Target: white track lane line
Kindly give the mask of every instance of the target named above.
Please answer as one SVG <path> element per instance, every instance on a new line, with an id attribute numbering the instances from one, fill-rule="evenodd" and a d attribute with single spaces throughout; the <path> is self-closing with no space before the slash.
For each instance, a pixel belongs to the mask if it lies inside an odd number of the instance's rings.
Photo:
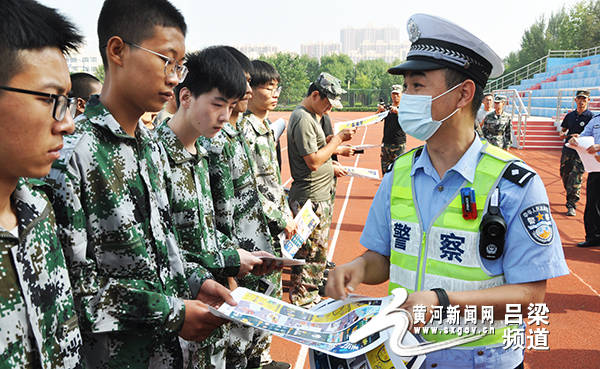
<path id="1" fill-rule="evenodd" d="M 600 294 L 594 288 L 578 275 L 570 268 L 569 269 L 570 273 L 572 274 L 578 279 L 593 292 L 596 296 L 600 297 Z"/>
<path id="2" fill-rule="evenodd" d="M 346 193 L 344 202 L 337 221 L 336 230 L 335 228 L 333 239 L 329 247 L 328 255 L 327 256 L 327 260 L 331 260 L 333 256 L 340 231 L 341 226 L 349 200 L 349 198 L 352 188 L 353 182 L 355 177 L 351 177 L 348 186 Z M 293 369 L 303 369 L 307 358 L 308 351 L 308 347 L 302 344 L 295 364 Z M 365 129 L 361 143 L 362 146 L 365 140 L 368 127 L 365 127 Z M 354 166 L 355 168 L 358 164 L 361 154 L 357 154 L 355 161 Z"/>

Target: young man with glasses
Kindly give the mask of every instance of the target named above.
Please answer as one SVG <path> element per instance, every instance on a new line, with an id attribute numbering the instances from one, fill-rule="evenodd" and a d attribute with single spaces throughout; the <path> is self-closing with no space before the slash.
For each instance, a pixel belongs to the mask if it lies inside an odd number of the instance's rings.
<path id="1" fill-rule="evenodd" d="M 295 233 L 296 226 L 283 189 L 279 166 L 277 160 L 276 145 L 268 116 L 269 112 L 276 107 L 281 90 L 279 74 L 272 65 L 263 61 L 253 60 L 250 84 L 252 91 L 252 96 L 248 102 L 248 109 L 243 115 L 238 124 L 239 129 L 248 144 L 253 173 L 256 178 L 258 189 L 270 232 L 273 239 L 273 250 L 276 255 L 281 256 L 281 248 L 286 239 Z M 281 273 L 278 271 L 267 277 L 274 287 L 272 295 L 282 298 Z M 268 365 L 272 362 L 269 352 L 271 336 L 267 337 L 262 354 L 258 353 L 256 358 L 262 355 L 262 362 Z M 281 363 L 281 367 L 289 367 L 288 363 Z M 260 363 L 248 363 L 258 366 Z"/>
<path id="2" fill-rule="evenodd" d="M 80 368 L 80 349 L 82 343 L 65 259 L 56 234 L 55 216 L 51 205 L 43 191 L 43 182 L 32 179 L 47 175 L 63 144 L 63 135 L 72 133 L 74 129 L 71 113 L 74 109 L 74 100 L 64 95 L 70 90 L 68 68 L 63 54 L 76 48 L 83 41 L 73 25 L 54 10 L 30 0 L 6 0 L 0 8 L 0 104 L 0 239 L 0 358 L 3 367 L 20 368 Z"/>
<path id="3" fill-rule="evenodd" d="M 60 159 L 54 166 L 49 176 L 54 188 L 54 206 L 57 213 L 60 239 L 67 256 L 83 337 L 82 360 L 87 368 L 157 367 L 172 368 L 188 367 L 189 349 L 187 340 L 202 340 L 222 322 L 209 313 L 207 305 L 197 299 L 221 301 L 223 297 L 235 304 L 226 289 L 210 278 L 211 274 L 194 261 L 184 260 L 177 241 L 163 175 L 169 171 L 165 153 L 139 119 L 147 111 L 158 111 L 168 99 L 173 98 L 173 88 L 184 79 L 187 70 L 181 65 L 184 55 L 186 24 L 181 13 L 166 0 L 105 0 L 99 17 L 98 30 L 100 50 L 106 72 L 106 76 L 101 95 L 90 100 L 74 134 L 68 137 Z"/>

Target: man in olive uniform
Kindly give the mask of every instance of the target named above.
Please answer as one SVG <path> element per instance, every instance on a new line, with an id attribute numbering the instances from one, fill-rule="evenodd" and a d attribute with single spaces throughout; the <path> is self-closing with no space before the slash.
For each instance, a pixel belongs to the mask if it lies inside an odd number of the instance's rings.
<path id="1" fill-rule="evenodd" d="M 576 151 L 563 145 L 560 162 L 560 174 L 566 193 L 566 198 L 567 216 L 576 216 L 576 205 L 580 198 L 580 193 L 584 168 L 580 158 Z M 580 134 L 593 116 L 592 112 L 588 110 L 588 105 L 590 97 L 590 92 L 586 90 L 580 90 L 576 92 L 575 102 L 577 106 L 576 110 L 570 112 L 565 116 L 561 125 L 560 137 L 565 139 L 566 144 L 574 134 Z"/>
<path id="2" fill-rule="evenodd" d="M 0 111 L 0 209 L 0 365 L 4 368 L 82 368 L 80 354 L 82 342 L 64 255 L 58 240 L 54 212 L 44 192 L 44 182 L 32 179 L 46 176 L 63 143 L 63 135 L 73 133 L 74 125 L 71 115 L 75 108 L 75 100 L 65 97 L 71 85 L 64 53 L 75 49 L 83 40 L 72 24 L 54 10 L 30 0 L 9 0 L 1 3 L 0 14 Z"/>
<path id="3" fill-rule="evenodd" d="M 485 116 L 482 126 L 483 138 L 487 140 L 489 143 L 508 151 L 512 143 L 512 127 L 511 116 L 504 111 L 504 106 L 507 100 L 505 96 L 499 95 L 494 98 L 494 111 Z"/>
<path id="4" fill-rule="evenodd" d="M 398 121 L 397 109 L 399 105 L 402 93 L 402 85 L 392 85 L 391 98 L 391 105 L 389 108 L 389 112 L 384 121 L 384 129 L 381 152 L 380 156 L 381 162 L 382 175 L 391 169 L 391 165 L 397 157 L 404 153 L 406 145 L 406 135 L 402 129 Z M 384 107 L 380 106 L 377 111 L 378 113 L 384 111 Z"/>

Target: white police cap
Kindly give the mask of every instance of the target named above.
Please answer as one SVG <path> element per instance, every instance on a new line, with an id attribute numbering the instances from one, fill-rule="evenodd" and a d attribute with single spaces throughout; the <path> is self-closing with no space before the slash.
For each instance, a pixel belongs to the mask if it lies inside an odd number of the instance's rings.
<path id="1" fill-rule="evenodd" d="M 450 68 L 463 73 L 480 85 L 485 86 L 489 77 L 496 78 L 503 74 L 504 68 L 501 59 L 490 47 L 478 38 L 458 25 L 439 17 L 423 14 L 415 14 L 408 19 L 407 30 L 412 44 L 405 62 L 388 70 L 392 74 L 403 74 L 407 71 L 430 70 L 445 68 Z"/>

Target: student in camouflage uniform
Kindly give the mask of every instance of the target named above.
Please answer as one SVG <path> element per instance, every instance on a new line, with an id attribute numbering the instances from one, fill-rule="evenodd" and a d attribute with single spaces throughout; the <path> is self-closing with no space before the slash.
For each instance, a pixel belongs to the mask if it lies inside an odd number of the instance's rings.
<path id="1" fill-rule="evenodd" d="M 219 132 L 223 124 L 227 122 L 235 105 L 245 93 L 246 85 L 245 76 L 239 64 L 224 47 L 212 47 L 199 52 L 189 54 L 186 58 L 186 66 L 189 72 L 185 80 L 176 87 L 175 91 L 179 108 L 176 114 L 157 128 L 156 134 L 168 154 L 171 172 L 165 179 L 173 213 L 175 227 L 181 239 L 181 246 L 187 259 L 198 262 L 212 272 L 222 284 L 227 285 L 227 278 L 237 276 L 242 277 L 263 263 L 259 255 L 271 255 L 263 251 L 252 253 L 238 247 L 230 235 L 222 233 L 216 228 L 212 192 L 210 187 L 207 152 L 198 139 L 201 136 L 209 139 Z M 210 338 L 204 341 L 199 359 L 200 367 L 225 368 L 225 346 L 220 332 L 215 332 Z M 203 362 L 207 357 L 211 360 Z"/>
<path id="2" fill-rule="evenodd" d="M 382 175 L 390 170 L 397 157 L 404 153 L 406 146 L 406 136 L 398 121 L 398 108 L 402 93 L 402 85 L 392 85 L 391 98 L 392 103 L 387 109 L 390 111 L 384 120 L 384 129 L 381 152 L 380 156 L 381 162 Z M 379 105 L 377 112 L 383 112 L 386 108 L 385 106 Z"/>
<path id="3" fill-rule="evenodd" d="M 504 111 L 504 106 L 507 100 L 505 96 L 499 95 L 494 98 L 494 111 L 488 114 L 484 119 L 482 126 L 483 138 L 489 142 L 489 143 L 508 151 L 512 143 L 512 127 L 511 116 Z"/>
<path id="4" fill-rule="evenodd" d="M 8 368 L 81 368 L 80 350 L 82 342 L 64 256 L 56 234 L 55 216 L 50 203 L 42 190 L 43 182 L 23 177 L 41 177 L 46 175 L 57 156 L 65 134 L 73 133 L 74 125 L 69 108 L 74 110 L 74 103 L 64 95 L 70 90 L 70 80 L 67 66 L 63 53 L 75 49 L 82 40 L 72 24 L 55 11 L 31 0 L 9 0 L 3 2 L 0 11 L 0 55 L 0 151 L 0 286 L 0 367 Z"/>
<path id="5" fill-rule="evenodd" d="M 223 321 L 211 315 L 206 304 L 194 298 L 214 303 L 224 298 L 235 304 L 227 290 L 212 279 L 210 273 L 196 264 L 183 259 L 175 234 L 163 174 L 171 172 L 165 154 L 139 119 L 145 111 L 157 111 L 173 94 L 171 89 L 185 77 L 186 70 L 180 63 L 184 55 L 184 37 L 186 26 L 181 14 L 166 0 L 106 0 L 98 20 L 99 43 L 106 72 L 106 78 L 101 95 L 90 100 L 83 115 L 78 117 L 76 133 L 67 138 L 59 160 L 55 163 L 49 177 L 53 185 L 60 239 L 66 254 L 83 336 L 82 360 L 88 368 L 181 368 L 189 364 L 183 361 L 189 357 L 187 340 L 202 340 Z M 152 53 L 168 54 L 162 58 Z"/>
<path id="6" fill-rule="evenodd" d="M 563 146 L 560 161 L 560 174 L 566 193 L 566 198 L 567 216 L 575 216 L 577 204 L 580 198 L 580 193 L 584 169 L 583 164 L 577 152 L 569 147 Z M 574 134 L 580 134 L 584 129 L 593 116 L 592 112 L 588 109 L 588 105 L 590 97 L 590 92 L 586 90 L 579 90 L 576 94 L 575 101 L 577 109 L 566 114 L 561 125 L 560 137 L 565 139 L 566 144 Z"/>
<path id="7" fill-rule="evenodd" d="M 238 130 L 237 119 L 247 110 L 248 100 L 252 95 L 250 84 L 252 65 L 247 57 L 235 48 L 224 46 L 240 64 L 246 77 L 246 93 L 234 108 L 229 121 L 215 137 L 208 139 L 201 136 L 200 140 L 208 152 L 211 190 L 214 204 L 217 228 L 233 240 L 235 244 L 249 251 L 266 251 L 274 254 L 274 246 L 260 198 L 263 195 L 259 193 L 250 158 L 248 146 L 243 135 Z M 261 353 L 268 350 L 272 336 L 264 331 L 232 322 L 222 327 L 224 334 L 224 343 L 227 347 L 226 354 L 227 369 L 260 367 Z M 238 285 L 263 293 L 267 292 L 269 285 L 278 286 L 279 276 L 276 272 L 261 277 L 250 274 L 237 280 Z M 268 294 L 281 299 L 281 289 L 275 288 Z M 262 367 L 267 368 L 277 364 L 276 361 Z"/>
<path id="8" fill-rule="evenodd" d="M 252 171 L 255 177 L 260 200 L 268 223 L 269 231 L 273 239 L 273 251 L 275 255 L 281 256 L 281 248 L 286 238 L 290 238 L 297 229 L 283 189 L 277 158 L 275 141 L 268 117 L 268 113 L 276 107 L 281 88 L 278 86 L 280 78 L 279 74 L 270 64 L 255 59 L 252 63 L 252 68 L 250 84 L 252 88 L 252 96 L 248 102 L 248 111 L 244 113 L 238 124 L 238 132 L 242 134 L 248 146 Z M 265 277 L 273 289 L 272 293 L 280 299 L 282 295 L 281 272 L 277 271 Z M 262 354 L 262 363 L 266 364 L 272 361 L 269 353 L 271 336 L 269 335 L 267 344 Z M 282 363 L 282 367 L 289 367 L 288 363 Z M 276 363 L 272 365 L 280 365 Z"/>
<path id="9" fill-rule="evenodd" d="M 291 303 L 310 308 L 321 300 L 317 290 L 307 288 L 311 286 L 317 286 L 322 283 L 324 271 L 326 266 L 330 224 L 332 219 L 334 180 L 334 171 L 331 156 L 342 143 L 351 139 L 356 129 L 346 129 L 331 137 L 328 143 L 319 121 L 321 115 L 333 106 L 342 107 L 338 97 L 345 92 L 341 87 L 338 79 L 326 73 L 321 73 L 317 80 L 309 86 L 307 96 L 291 115 L 287 133 L 289 162 L 293 180 L 289 196 L 291 209 L 296 214 L 310 198 L 313 205 L 313 209 L 321 221 L 306 242 L 297 253 L 295 257 L 306 260 L 306 265 L 292 268 L 290 295 Z"/>

